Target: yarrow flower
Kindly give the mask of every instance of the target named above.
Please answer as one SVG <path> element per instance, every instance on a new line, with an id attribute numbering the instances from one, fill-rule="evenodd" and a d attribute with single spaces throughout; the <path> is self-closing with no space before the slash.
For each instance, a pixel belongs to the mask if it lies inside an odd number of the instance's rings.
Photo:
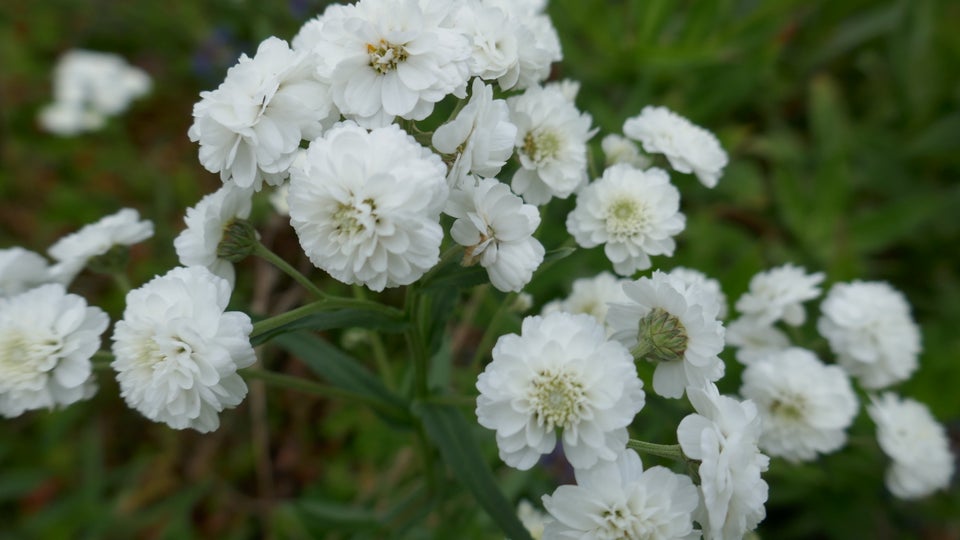
<path id="1" fill-rule="evenodd" d="M 632 450 L 623 450 L 615 462 L 600 462 L 590 469 L 575 469 L 577 485 L 559 486 L 552 495 L 543 496 L 544 506 L 554 519 L 545 527 L 544 536 L 550 538 L 631 539 L 659 540 L 691 539 L 700 537 L 699 531 L 693 529 L 692 515 L 699 505 L 699 493 L 689 477 L 674 473 L 661 465 L 644 470 L 639 456 Z"/>
<path id="2" fill-rule="evenodd" d="M 560 42 L 551 20 L 544 12 L 546 0 L 481 0 L 482 10 L 496 9 L 505 14 L 506 20 L 502 22 L 498 19 L 503 30 L 499 31 L 494 30 L 492 21 L 477 25 L 476 30 L 467 32 L 473 39 L 475 50 L 481 43 L 486 56 L 496 58 L 496 52 L 507 52 L 496 66 L 507 65 L 506 73 L 498 76 L 498 83 L 502 90 L 530 88 L 549 78 L 552 63 L 562 60 L 562 54 Z M 512 41 L 517 43 L 516 65 L 507 62 L 513 58 Z M 490 78 L 487 74 L 478 73 L 486 79 Z M 487 63 L 487 70 L 491 69 Z"/>
<path id="3" fill-rule="evenodd" d="M 493 350 L 493 359 L 477 380 L 478 395 L 476 412 L 481 425 L 495 431 L 501 459 L 509 465 L 522 470 L 530 469 L 542 455 L 553 451 L 557 438 L 556 429 L 562 430 L 563 449 L 568 461 L 576 468 L 592 467 L 598 460 L 613 461 L 627 443 L 627 427 L 644 404 L 645 396 L 629 352 L 618 343 L 606 340 L 604 328 L 588 315 L 556 313 L 543 317 L 535 316 L 524 318 L 521 334 L 502 335 Z"/>
<path id="4" fill-rule="evenodd" d="M 68 136 L 99 129 L 105 124 L 107 118 L 121 113 L 127 109 L 132 101 L 144 95 L 151 89 L 151 79 L 146 72 L 128 64 L 121 56 L 103 52 L 76 49 L 68 51 L 61 56 L 54 70 L 54 102 L 41 110 L 39 120 L 43 128 L 55 134 Z"/>
<path id="5" fill-rule="evenodd" d="M 123 319 L 115 325 L 112 351 L 116 358 L 110 365 L 116 372 L 122 396 L 128 405 L 153 421 L 162 422 L 175 429 L 191 428 L 201 432 L 211 432 L 219 427 L 219 412 L 239 405 L 247 393 L 247 387 L 237 370 L 254 364 L 255 354 L 249 340 L 253 325 L 246 314 L 234 311 L 225 312 L 231 293 L 230 283 L 200 266 L 175 268 L 127 294 Z"/>
<path id="6" fill-rule="evenodd" d="M 643 172 L 624 163 L 607 168 L 600 179 L 590 184 L 578 194 L 576 207 L 568 216 L 566 222 L 567 229 L 580 246 L 588 248 L 603 244 L 606 256 L 612 262 L 617 273 L 629 277 L 638 270 L 651 268 L 650 255 L 672 255 L 676 245 L 674 237 L 685 228 L 685 216 L 679 212 L 679 192 L 670 182 L 665 170 L 653 168 Z"/>
<path id="7" fill-rule="evenodd" d="M 744 315 L 755 319 L 757 324 L 770 325 L 780 320 L 794 327 L 803 324 L 806 316 L 802 303 L 817 297 L 822 293 L 818 285 L 825 279 L 822 272 L 807 274 L 805 269 L 788 263 L 782 266 L 754 275 L 750 282 L 749 290 L 737 300 L 736 309 Z"/>
<path id="8" fill-rule="evenodd" d="M 316 58 L 306 52 L 291 50 L 286 42 L 271 36 L 260 44 L 253 59 L 243 54 L 237 64 L 229 69 L 225 81 L 215 90 L 200 93 L 201 99 L 193 108 L 194 121 L 188 132 L 190 140 L 199 143 L 199 160 L 208 171 L 219 174 L 224 182 L 232 180 L 240 187 L 260 190 L 264 181 L 271 185 L 279 185 L 286 177 L 303 139 L 312 140 L 340 116 L 332 104 L 328 85 L 316 77 Z"/>
<path id="9" fill-rule="evenodd" d="M 697 413 L 689 415 L 682 420 L 677 430 L 678 441 L 683 452 L 687 457 L 701 462 L 698 469 L 702 502 L 695 515 L 695 520 L 702 525 L 704 540 L 730 540 L 743 538 L 744 534 L 755 529 L 765 516 L 764 505 L 768 496 L 768 485 L 760 476 L 769 467 L 769 458 L 760 452 L 757 445 L 761 432 L 761 421 L 755 406 L 750 400 L 742 402 L 727 396 L 721 396 L 714 384 L 701 388 L 687 388 L 687 394 Z"/>
<path id="10" fill-rule="evenodd" d="M 100 336 L 107 328 L 110 320 L 101 309 L 88 305 L 82 297 L 67 293 L 62 284 L 46 284 L 8 298 L 0 298 L 0 414 L 6 417 L 16 417 L 28 410 L 66 406 L 91 396 L 95 386 L 90 359 L 100 346 Z"/>
<path id="11" fill-rule="evenodd" d="M 901 398 L 891 392 L 871 398 L 871 404 L 867 408 L 869 414 L 876 424 L 878 441 L 881 448 L 893 461 L 886 474 L 885 481 L 887 488 L 897 497 L 903 499 L 915 499 L 929 495 L 938 490 L 947 488 L 954 473 L 956 458 L 950 449 L 950 443 L 943 426 L 936 421 L 926 406 L 909 398 Z"/>
<path id="12" fill-rule="evenodd" d="M 153 236 L 154 226 L 150 220 L 141 220 L 139 213 L 135 209 L 125 208 L 94 223 L 85 226 L 78 231 L 62 238 L 52 245 L 48 250 L 49 255 L 60 263 L 62 270 L 58 271 L 68 283 L 93 258 L 107 254 L 114 247 L 124 247 L 140 242 Z"/>
<path id="13" fill-rule="evenodd" d="M 218 247 L 223 239 L 225 228 L 235 220 L 248 218 L 251 211 L 251 191 L 239 188 L 232 183 L 227 183 L 215 192 L 206 196 L 194 207 L 187 209 L 185 220 L 187 228 L 175 238 L 174 245 L 181 264 L 185 266 L 204 266 L 216 275 L 225 279 L 233 286 L 235 279 L 235 271 L 231 262 L 218 256 Z"/>
<path id="14" fill-rule="evenodd" d="M 375 291 L 412 283 L 438 262 L 443 232 L 439 223 L 439 215 L 448 197 L 445 168 L 439 157 L 420 145 L 395 125 L 368 131 L 352 123 L 342 123 L 330 129 L 323 138 L 312 141 L 302 165 L 292 170 L 288 199 L 291 221 L 302 246 L 312 263 L 341 282 L 365 285 Z"/>
<path id="15" fill-rule="evenodd" d="M 0 298 L 12 296 L 51 281 L 50 269 L 47 261 L 43 256 L 20 247 L 0 249 Z"/>
<path id="16" fill-rule="evenodd" d="M 838 363 L 859 381 L 865 388 L 878 389 L 907 379 L 918 368 L 918 356 L 921 349 L 920 332 L 910 313 L 910 307 L 904 296 L 887 283 L 855 281 L 851 283 L 838 283 L 832 287 L 821 305 L 822 315 L 818 322 L 818 331 L 828 340 L 831 349 L 837 356 Z"/>
<path id="17" fill-rule="evenodd" d="M 743 317 L 729 323 L 726 327 L 725 338 L 726 344 L 737 348 L 736 353 L 736 359 L 741 363 L 747 365 L 760 361 L 771 355 L 782 351 L 790 347 L 790 341 L 785 333 L 773 326 L 758 324 L 756 320 L 749 317 Z"/>
<path id="18" fill-rule="evenodd" d="M 532 87 L 522 94 L 508 99 L 511 119 L 518 128 L 515 143 L 521 165 L 512 178 L 512 188 L 530 204 L 541 205 L 546 203 L 553 197 L 565 199 L 587 181 L 586 161 L 587 155 L 586 143 L 596 132 L 590 129 L 591 117 L 577 110 L 558 88 Z"/>
<path id="19" fill-rule="evenodd" d="M 723 377 L 725 367 L 718 355 L 723 350 L 724 328 L 716 318 L 715 300 L 698 285 L 689 286 L 680 279 L 656 270 L 650 278 L 644 277 L 622 286 L 629 299 L 628 303 L 611 305 L 607 318 L 613 332 L 612 337 L 631 350 L 636 359 L 643 359 L 656 364 L 653 382 L 653 390 L 662 397 L 677 398 L 683 396 L 686 387 L 702 387 Z"/>
<path id="20" fill-rule="evenodd" d="M 504 100 L 494 100 L 492 87 L 486 85 L 479 79 L 474 79 L 471 97 L 469 101 L 453 120 L 437 128 L 432 137 L 432 145 L 443 154 L 456 155 L 456 159 L 448 176 L 451 187 L 456 187 L 466 180 L 468 174 L 491 178 L 496 176 L 512 154 L 517 128 L 510 121 L 508 108 Z"/>
<path id="21" fill-rule="evenodd" d="M 610 303 L 625 303 L 630 300 L 623 291 L 623 286 L 628 280 L 619 278 L 608 272 L 603 272 L 591 278 L 580 278 L 573 282 L 570 295 L 565 299 L 552 301 L 544 306 L 543 315 L 558 311 L 577 314 L 582 313 L 593 316 L 600 323 L 606 325 L 606 317 Z"/>
<path id="22" fill-rule="evenodd" d="M 629 118 L 624 122 L 623 133 L 629 138 L 640 141 L 647 153 L 661 153 L 666 156 L 674 170 L 684 173 L 693 173 L 703 185 L 709 188 L 715 187 L 728 161 L 727 155 L 714 135 L 701 127 L 695 125 L 685 118 L 664 107 L 645 106 L 640 115 Z"/>
<path id="23" fill-rule="evenodd" d="M 813 460 L 817 455 L 832 452 L 842 447 L 846 441 L 846 430 L 852 422 L 858 410 L 858 403 L 847 375 L 840 367 L 824 365 L 811 351 L 798 348 L 792 348 L 772 354 L 762 361 L 751 364 L 743 373 L 740 394 L 757 404 L 762 420 L 763 431 L 760 440 L 760 448 L 769 455 L 782 457 L 793 462 Z"/>
<path id="24" fill-rule="evenodd" d="M 499 290 L 518 292 L 530 281 L 533 273 L 543 260 L 545 251 L 541 243 L 532 236 L 540 222 L 540 214 L 535 206 L 523 203 L 522 199 L 512 193 L 508 187 L 495 179 L 481 179 L 473 186 L 466 184 L 460 189 L 452 192 L 445 212 L 456 219 L 449 233 L 458 244 L 465 246 L 464 265 L 478 264 L 486 268 L 493 286 Z"/>
<path id="25" fill-rule="evenodd" d="M 635 143 L 629 139 L 617 134 L 608 134 L 601 140 L 601 147 L 605 157 L 605 162 L 607 167 L 620 163 L 624 163 L 635 167 L 642 170 L 648 168 L 651 164 L 651 160 L 646 156 L 641 154 Z"/>

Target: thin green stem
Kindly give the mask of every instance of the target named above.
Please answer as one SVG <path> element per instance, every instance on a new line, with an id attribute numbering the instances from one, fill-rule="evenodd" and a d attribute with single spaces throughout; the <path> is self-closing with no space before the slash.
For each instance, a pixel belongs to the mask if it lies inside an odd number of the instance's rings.
<path id="1" fill-rule="evenodd" d="M 410 325 L 405 333 L 414 370 L 414 395 L 419 398 L 427 397 L 428 392 L 427 378 L 428 374 L 428 362 L 426 348 L 423 339 L 420 317 L 420 298 L 413 285 L 406 288 L 405 309 Z"/>
<path id="2" fill-rule="evenodd" d="M 266 260 L 277 267 L 308 290 L 319 298 L 328 298 L 327 294 L 317 287 L 314 283 L 275 253 L 258 241 L 255 245 L 253 254 Z"/>
<path id="3" fill-rule="evenodd" d="M 294 376 L 255 368 L 246 368 L 238 372 L 242 377 L 260 380 L 271 386 L 294 390 L 313 395 L 329 398 L 340 398 L 360 402 L 376 408 L 382 407 L 382 403 L 368 396 L 356 393 L 329 385 L 318 383 Z"/>
<path id="4" fill-rule="evenodd" d="M 388 388 L 393 389 L 395 379 L 388 355 L 380 334 L 372 330 L 368 331 L 370 338 L 370 343 L 374 358 L 379 372 L 385 384 Z M 353 288 L 353 293 L 356 300 L 364 302 L 367 302 L 365 291 L 362 287 L 354 285 Z"/>
<path id="5" fill-rule="evenodd" d="M 111 275 L 117 287 L 121 290 L 124 295 L 128 294 L 132 289 L 132 285 L 128 277 L 125 273 L 119 272 L 112 272 Z"/>
<path id="6" fill-rule="evenodd" d="M 91 358 L 92 367 L 94 371 L 106 371 L 111 369 L 110 363 L 111 364 L 115 357 L 110 351 L 96 351 Z"/>
<path id="7" fill-rule="evenodd" d="M 627 447 L 643 453 L 655 456 L 662 457 L 679 461 L 689 461 L 683 453 L 679 444 L 671 445 L 666 445 L 651 443 L 634 439 L 630 439 L 627 444 Z"/>
<path id="8" fill-rule="evenodd" d="M 500 320 L 510 307 L 515 301 L 517 293 L 509 293 L 503 300 L 487 325 L 469 365 L 469 373 L 473 373 L 477 370 L 481 360 L 489 354 L 493 341 L 499 336 L 497 335 Z"/>

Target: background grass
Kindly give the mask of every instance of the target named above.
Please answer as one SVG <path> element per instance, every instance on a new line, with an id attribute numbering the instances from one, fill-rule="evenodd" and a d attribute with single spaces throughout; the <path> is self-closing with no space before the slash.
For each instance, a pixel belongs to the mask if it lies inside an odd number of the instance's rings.
<path id="1" fill-rule="evenodd" d="M 732 160 L 716 190 L 702 189 L 692 177 L 676 177 L 688 222 L 675 257 L 654 264 L 699 268 L 720 279 L 732 300 L 745 290 L 751 274 L 790 261 L 827 274 L 827 284 L 854 279 L 889 281 L 908 296 L 924 335 L 921 369 L 896 390 L 927 403 L 956 441 L 960 438 L 960 250 L 960 33 L 960 4 L 946 0 L 747 1 L 552 0 L 549 8 L 566 56 L 553 75 L 582 81 L 577 105 L 591 113 L 602 134 L 620 131 L 624 119 L 649 104 L 665 105 L 718 133 Z M 468 497 L 453 491 L 441 502 L 421 501 L 410 438 L 356 405 L 272 390 L 254 395 L 236 411 L 225 413 L 221 430 L 207 437 L 152 425 L 124 406 L 113 381 L 103 375 L 96 399 L 55 413 L 36 412 L 0 423 L 0 538 L 465 537 L 498 537 Z M 288 39 L 324 2 L 50 0 L 0 4 L 0 247 L 19 245 L 41 252 L 57 238 L 125 205 L 137 208 L 158 225 L 155 239 L 135 249 L 130 269 L 136 284 L 177 264 L 170 242 L 182 226 L 182 211 L 220 183 L 200 167 L 186 132 L 199 91 L 216 87 L 241 52 L 251 52 L 269 34 Z M 768 517 L 758 532 L 766 538 L 960 538 L 960 495 L 957 488 L 911 504 L 893 499 L 881 485 L 885 462 L 876 451 L 869 422 L 861 412 L 853 451 L 797 467 L 776 461 L 767 477 L 771 485 Z M 61 140 L 37 129 L 37 110 L 51 99 L 50 71 L 61 52 L 76 47 L 118 52 L 153 76 L 154 92 L 99 133 Z M 599 250 L 582 250 L 557 264 L 530 287 L 538 305 L 567 292 L 571 280 L 609 267 Z M 537 499 L 570 474 L 558 465 L 528 475 L 497 469 L 508 496 Z M 123 300 L 106 279 L 84 274 L 72 288 L 119 316 Z M 476 323 L 455 329 L 464 343 L 475 345 L 501 297 L 491 294 L 475 305 Z M 541 234 L 548 249 L 561 243 L 568 202 L 550 206 Z M 683 415 L 675 406 L 651 403 L 638 420 L 637 432 L 667 442 L 671 433 L 641 425 L 644 415 Z M 281 223 L 264 226 L 278 250 L 296 258 L 296 241 Z M 302 365 L 267 349 L 266 360 L 274 368 L 307 375 Z M 238 291 L 254 290 L 265 269 L 245 263 Z M 478 428 L 475 435 L 494 464 L 492 435 Z M 470 390 L 473 374 L 449 373 L 456 387 Z M 736 392 L 736 362 L 732 362 L 724 391 Z M 516 316 L 497 329 L 514 331 Z"/>

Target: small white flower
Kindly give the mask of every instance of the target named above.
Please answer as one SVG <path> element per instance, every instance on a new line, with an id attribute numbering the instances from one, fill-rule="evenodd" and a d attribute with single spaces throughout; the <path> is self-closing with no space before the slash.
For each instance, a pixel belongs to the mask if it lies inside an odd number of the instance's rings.
<path id="1" fill-rule="evenodd" d="M 365 285 L 375 291 L 413 283 L 438 261 L 443 232 L 439 223 L 439 214 L 447 199 L 446 169 L 439 157 L 420 145 L 395 125 L 368 131 L 352 123 L 344 123 L 331 128 L 323 138 L 312 141 L 302 166 L 292 169 L 288 200 L 292 224 L 304 250 L 313 263 L 341 282 Z"/>
<path id="2" fill-rule="evenodd" d="M 642 171 L 621 163 L 605 170 L 602 177 L 585 188 L 578 194 L 576 207 L 567 217 L 566 226 L 579 245 L 588 248 L 603 244 L 606 256 L 613 263 L 614 269 L 619 275 L 630 276 L 638 270 L 651 268 L 650 254 L 672 256 L 676 244 L 673 237 L 685 228 L 685 216 L 679 212 L 679 192 L 670 182 L 666 171 L 654 168 Z"/>
<path id="3" fill-rule="evenodd" d="M 580 90 L 581 82 L 571 79 L 562 79 L 562 80 L 550 82 L 544 85 L 544 88 L 557 91 L 565 97 L 570 103 L 575 103 L 576 98 Z"/>
<path id="4" fill-rule="evenodd" d="M 950 442 L 942 425 L 937 422 L 925 405 L 909 398 L 901 398 L 892 393 L 888 392 L 878 397 L 871 397 L 872 404 L 866 408 L 877 426 L 877 436 L 880 447 L 893 461 L 885 476 L 886 487 L 897 497 L 903 499 L 916 499 L 948 487 L 955 469 L 955 457 L 950 449 Z"/>
<path id="5" fill-rule="evenodd" d="M 744 293 L 738 300 L 735 307 L 741 313 L 754 319 L 758 325 L 771 325 L 781 319 L 788 325 L 796 326 L 803 324 L 806 316 L 802 303 L 817 297 L 822 293 L 818 285 L 823 281 L 825 275 L 821 272 L 807 274 L 805 269 L 788 263 L 782 266 L 758 273 L 751 278 L 748 292 Z"/>
<path id="6" fill-rule="evenodd" d="M 748 532 L 753 530 L 765 516 L 764 505 L 768 496 L 768 485 L 760 476 L 769 467 L 769 458 L 760 452 L 757 445 L 761 430 L 761 421 L 755 406 L 750 400 L 742 402 L 727 396 L 721 396 L 713 384 L 700 388 L 687 388 L 687 394 L 697 413 L 689 415 L 682 420 L 677 430 L 679 444 L 687 457 L 701 462 L 698 470 L 701 481 L 702 504 L 695 515 L 695 520 L 702 525 L 704 540 L 740 540 Z"/>
<path id="7" fill-rule="evenodd" d="M 235 272 L 232 262 L 217 257 L 217 249 L 223 237 L 225 228 L 237 218 L 246 219 L 250 216 L 252 191 L 240 188 L 231 182 L 222 186 L 219 190 L 202 198 L 196 206 L 187 209 L 185 220 L 187 226 L 173 242 L 180 262 L 183 266 L 202 266 L 228 281 L 232 288 L 235 278 Z"/>
<path id="8" fill-rule="evenodd" d="M 191 141 L 199 142 L 199 160 L 209 172 L 219 173 L 224 183 L 232 179 L 239 187 L 260 190 L 264 181 L 271 185 L 278 185 L 286 177 L 303 139 L 312 140 L 340 116 L 331 103 L 329 86 L 316 77 L 316 58 L 307 52 L 291 50 L 286 42 L 271 36 L 260 44 L 253 59 L 242 54 L 237 64 L 229 69 L 225 80 L 215 91 L 201 92 L 201 100 L 193 108 L 194 121 L 188 132 Z"/>
<path id="9" fill-rule="evenodd" d="M 555 313 L 544 317 L 536 316 L 524 318 L 521 335 L 509 334 L 500 337 L 492 353 L 493 358 L 477 381 L 478 396 L 476 413 L 482 426 L 495 430 L 501 459 L 509 465 L 524 470 L 531 468 L 541 455 L 553 452 L 557 439 L 556 429 L 562 430 L 563 449 L 568 461 L 576 468 L 590 467 L 600 460 L 613 461 L 627 443 L 627 427 L 644 404 L 645 396 L 630 354 L 618 343 L 606 340 L 604 328 L 590 316 Z"/>
<path id="10" fill-rule="evenodd" d="M 515 41 L 517 45 L 516 55 L 517 63 L 509 68 L 504 75 L 498 77 L 498 82 L 502 90 L 525 89 L 538 85 L 549 77 L 552 63 L 562 60 L 562 52 L 558 36 L 550 18 L 543 13 L 547 2 L 540 0 L 482 0 L 481 6 L 487 9 L 494 8 L 505 14 L 506 22 L 502 24 L 506 33 L 512 34 L 512 39 L 490 29 L 482 41 L 488 43 L 493 40 L 496 45 L 488 48 L 508 49 L 510 41 Z"/>
<path id="11" fill-rule="evenodd" d="M 727 155 L 713 134 L 664 107 L 645 106 L 640 115 L 626 119 L 622 132 L 628 137 L 641 142 L 646 153 L 661 153 L 666 156 L 674 170 L 684 173 L 693 173 L 703 185 L 709 188 L 715 187 L 728 161 Z"/>
<path id="12" fill-rule="evenodd" d="M 94 223 L 85 226 L 78 231 L 61 238 L 48 249 L 48 254 L 59 263 L 62 270 L 57 281 L 68 282 L 85 266 L 90 259 L 105 254 L 115 246 L 127 246 L 140 242 L 153 236 L 154 226 L 150 220 L 141 220 L 137 210 L 125 208 Z"/>
<path id="13" fill-rule="evenodd" d="M 43 256 L 20 247 L 0 249 L 0 298 L 12 296 L 42 284 L 52 281 L 48 262 Z"/>
<path id="14" fill-rule="evenodd" d="M 473 81 L 471 98 L 454 120 L 437 128 L 432 137 L 432 144 L 440 153 L 458 156 L 448 176 L 452 188 L 464 182 L 468 173 L 483 177 L 495 177 L 513 153 L 517 127 L 510 122 L 508 108 L 505 100 L 493 100 L 493 89 L 478 78 Z"/>
<path id="15" fill-rule="evenodd" d="M 606 317 L 610 303 L 625 303 L 630 300 L 623 291 L 623 286 L 628 280 L 619 278 L 608 272 L 602 272 L 593 278 L 581 278 L 574 281 L 571 288 L 571 294 L 563 300 L 556 300 L 545 305 L 542 314 L 546 314 L 558 311 L 570 313 L 584 313 L 592 316 L 602 324 L 606 324 Z"/>
<path id="16" fill-rule="evenodd" d="M 91 377 L 92 369 L 90 359 L 100 346 L 100 336 L 107 328 L 110 320 L 100 308 L 89 306 L 82 297 L 67 293 L 61 284 L 47 284 L 8 298 L 0 298 L 0 414 L 6 417 L 15 417 L 27 410 L 65 406 L 90 397 L 95 387 Z"/>
<path id="17" fill-rule="evenodd" d="M 681 267 L 675 267 L 667 273 L 672 277 L 678 279 L 688 287 L 696 287 L 700 288 L 702 292 L 712 298 L 716 307 L 715 317 L 719 319 L 725 319 L 728 313 L 727 299 L 718 281 L 697 270 Z M 713 312 L 708 307 L 707 312 Z"/>
<path id="18" fill-rule="evenodd" d="M 758 324 L 755 319 L 748 317 L 743 317 L 729 323 L 726 328 L 726 344 L 737 348 L 736 355 L 737 360 L 743 364 L 748 365 L 763 360 L 772 354 L 782 351 L 790 347 L 790 342 L 787 336 L 780 330 L 772 326 Z"/>
<path id="19" fill-rule="evenodd" d="M 601 143 L 601 147 L 605 157 L 605 162 L 608 167 L 620 163 L 631 165 L 639 169 L 646 169 L 651 165 L 651 161 L 647 156 L 642 155 L 634 142 L 622 136 L 615 134 L 609 134 L 602 139 Z"/>
<path id="20" fill-rule="evenodd" d="M 699 532 L 693 529 L 692 515 L 699 505 L 699 493 L 689 477 L 675 473 L 664 467 L 657 466 L 644 470 L 639 456 L 632 450 L 623 450 L 615 462 L 600 462 L 591 468 L 575 470 L 577 485 L 559 486 L 552 495 L 543 496 L 544 506 L 554 519 L 545 528 L 545 538 L 624 539 L 667 540 L 699 538 Z"/>
<path id="21" fill-rule="evenodd" d="M 485 80 L 497 80 L 501 89 L 506 90 L 513 88 L 517 83 L 520 73 L 520 52 L 522 35 L 520 23 L 499 7 L 486 5 L 477 0 L 463 2 L 456 16 L 456 25 L 470 40 L 472 45 L 469 63 L 471 73 Z"/>
<path id="22" fill-rule="evenodd" d="M 586 163 L 587 155 L 586 141 L 595 133 L 590 128 L 591 118 L 588 114 L 579 112 L 573 104 L 556 88 L 531 87 L 521 95 L 507 99 L 511 114 L 511 119 L 518 128 L 515 142 L 521 166 L 512 177 L 512 189 L 531 204 L 543 205 L 553 197 L 566 198 L 587 181 Z"/>
<path id="23" fill-rule="evenodd" d="M 676 398 L 683 396 L 685 388 L 692 386 L 702 387 L 723 377 L 725 367 L 718 355 L 724 347 L 724 328 L 715 316 L 714 299 L 699 286 L 685 284 L 680 279 L 656 270 L 650 278 L 643 277 L 631 283 L 625 283 L 622 287 L 630 302 L 622 304 L 611 304 L 606 320 L 613 331 L 612 337 L 633 351 L 635 358 L 644 358 L 656 365 L 653 382 L 654 391 L 663 397 Z"/>
<path id="24" fill-rule="evenodd" d="M 175 429 L 191 428 L 201 432 L 211 432 L 219 427 L 219 411 L 237 406 L 246 395 L 247 387 L 237 370 L 254 364 L 255 354 L 249 340 L 253 325 L 247 315 L 237 311 L 225 312 L 232 291 L 229 283 L 201 266 L 176 268 L 127 294 L 123 319 L 115 325 L 112 350 L 116 358 L 110 365 L 116 372 L 122 396 L 129 406 L 153 421 L 162 422 Z"/>
<path id="25" fill-rule="evenodd" d="M 818 454 L 830 453 L 842 447 L 846 441 L 846 430 L 852 422 L 858 410 L 858 402 L 846 373 L 840 367 L 824 365 L 810 350 L 792 348 L 773 354 L 763 361 L 749 365 L 742 375 L 741 395 L 753 401 L 759 407 L 763 428 L 759 446 L 769 455 L 782 457 L 793 462 L 814 460 Z"/>
<path id="26" fill-rule="evenodd" d="M 904 296 L 887 283 L 855 281 L 851 283 L 839 283 L 834 285 L 821 305 L 822 316 L 818 322 L 818 330 L 829 342 L 831 350 L 837 355 L 838 363 L 859 381 L 864 388 L 879 389 L 907 379 L 918 368 L 918 356 L 921 349 L 920 332 L 910 313 L 910 307 Z"/>
<path id="27" fill-rule="evenodd" d="M 529 501 L 524 499 L 518 504 L 517 515 L 521 522 L 534 540 L 542 540 L 546 523 L 549 521 L 549 517 L 543 512 L 535 508 Z"/>
<path id="28" fill-rule="evenodd" d="M 470 265 L 479 262 L 487 271 L 493 286 L 503 292 L 518 292 L 530 281 L 533 273 L 543 260 L 544 248 L 532 235 L 540 223 L 540 214 L 535 206 L 523 203 L 522 199 L 512 193 L 508 187 L 494 179 L 482 179 L 475 185 L 465 184 L 462 189 L 452 191 L 445 213 L 456 218 L 450 234 L 457 243 L 465 247 L 464 265 Z"/>

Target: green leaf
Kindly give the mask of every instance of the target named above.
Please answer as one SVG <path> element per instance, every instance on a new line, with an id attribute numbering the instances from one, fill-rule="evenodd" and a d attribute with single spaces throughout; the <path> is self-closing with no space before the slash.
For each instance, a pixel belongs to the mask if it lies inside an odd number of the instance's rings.
<path id="1" fill-rule="evenodd" d="M 567 257 L 577 251 L 578 248 L 574 247 L 562 247 L 546 252 L 542 264 L 551 263 L 562 259 Z"/>
<path id="2" fill-rule="evenodd" d="M 320 527 L 324 529 L 330 528 L 340 531 L 357 531 L 382 529 L 383 525 L 381 518 L 372 510 L 344 505 L 331 502 L 313 499 L 308 500 L 304 499 L 293 503 L 293 507 L 307 523 L 310 528 Z"/>
<path id="3" fill-rule="evenodd" d="M 458 289 L 469 288 L 484 283 L 488 282 L 487 272 L 486 269 L 479 265 L 464 267 L 458 263 L 449 265 L 449 269 L 437 274 L 441 276 L 431 280 L 423 286 L 422 291 L 428 293 L 440 290 L 453 288 Z"/>
<path id="4" fill-rule="evenodd" d="M 361 309 L 348 308 L 335 311 L 322 312 L 306 316 L 286 324 L 252 336 L 251 343 L 255 346 L 272 340 L 280 335 L 300 330 L 309 330 L 320 331 L 341 328 L 357 327 L 391 333 L 402 333 L 406 328 L 408 323 L 403 320 L 399 320 L 383 313 Z"/>
<path id="5" fill-rule="evenodd" d="M 530 540 L 530 535 L 518 518 L 515 509 L 500 490 L 495 477 L 480 453 L 476 443 L 471 435 L 471 427 L 458 409 L 453 406 L 420 402 L 414 404 L 412 410 L 422 421 L 428 437 L 438 447 L 443 458 L 456 477 L 474 496 L 478 502 L 507 536 L 513 540 Z"/>
<path id="6" fill-rule="evenodd" d="M 367 397 L 381 405 L 376 410 L 388 420 L 403 425 L 409 425 L 411 421 L 406 401 L 386 387 L 381 380 L 364 367 L 354 358 L 341 351 L 315 335 L 301 332 L 285 334 L 275 339 L 274 343 L 300 358 L 312 371 L 332 385 Z"/>

